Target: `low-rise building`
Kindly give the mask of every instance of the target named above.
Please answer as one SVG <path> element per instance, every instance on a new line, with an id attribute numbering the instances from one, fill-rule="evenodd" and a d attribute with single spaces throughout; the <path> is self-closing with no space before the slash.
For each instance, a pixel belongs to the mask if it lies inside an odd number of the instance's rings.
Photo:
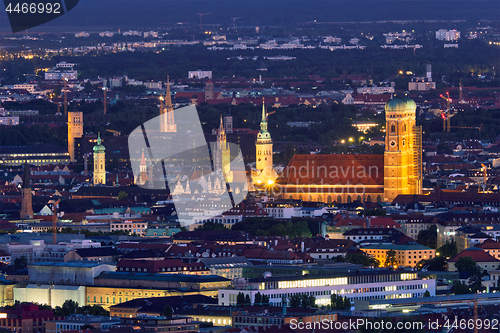
<path id="1" fill-rule="evenodd" d="M 475 247 L 482 249 L 489 254 L 495 258 L 500 259 L 500 243 L 490 238 L 479 244 L 475 245 Z"/>
<path id="2" fill-rule="evenodd" d="M 381 244 L 375 244 L 377 245 L 364 246 L 359 249 L 379 261 L 382 267 L 384 266 L 386 261 L 388 251 L 392 250 L 396 252 L 397 266 L 416 267 L 419 262 L 423 260 L 428 260 L 435 257 L 435 249 L 429 248 L 419 244 L 411 245 L 382 244 Z"/>
<path id="3" fill-rule="evenodd" d="M 498 270 L 500 266 L 500 260 L 496 258 L 482 249 L 476 247 L 472 247 L 461 252 L 456 256 L 447 261 L 447 267 L 448 271 L 455 271 L 457 270 L 455 266 L 456 262 L 461 258 L 469 257 L 477 263 L 477 265 L 488 272 Z"/>
<path id="4" fill-rule="evenodd" d="M 38 332 L 45 332 L 46 322 L 55 319 L 59 319 L 59 317 L 55 317 L 52 310 L 40 309 L 38 305 L 32 304 L 20 304 L 14 309 L 4 309 L 0 310 L 0 327 L 13 332 L 25 333 Z"/>
<path id="5" fill-rule="evenodd" d="M 84 326 L 88 327 L 88 325 L 92 326 L 96 329 L 99 329 L 105 331 L 112 327 L 120 324 L 121 322 L 119 318 L 117 318 L 106 316 L 102 316 L 82 315 L 74 314 L 58 320 L 47 321 L 45 324 L 45 333 L 61 333 L 67 331 L 78 331 L 82 330 Z"/>
<path id="6" fill-rule="evenodd" d="M 250 301 L 254 303 L 256 293 L 269 297 L 271 305 L 282 306 L 283 297 L 288 299 L 295 294 L 301 294 L 314 295 L 317 306 L 328 305 L 331 301 L 331 295 L 335 294 L 347 297 L 352 303 L 356 300 L 413 298 L 421 298 L 427 290 L 434 297 L 436 289 L 435 279 L 422 279 L 418 277 L 416 272 L 381 269 L 379 270 L 362 270 L 335 274 L 328 276 L 295 276 L 259 278 L 242 281 L 237 281 L 233 289 L 225 288 L 218 291 L 219 305 L 235 305 L 237 301 L 237 295 L 241 293 L 250 297 Z"/>
<path id="7" fill-rule="evenodd" d="M 117 263 L 118 259 L 123 253 L 111 247 L 98 247 L 94 248 L 75 249 L 70 251 L 64 255 L 64 262 L 73 261 L 96 261 L 104 263 Z"/>
<path id="8" fill-rule="evenodd" d="M 35 263 L 28 265 L 28 269 L 29 281 L 40 283 L 70 285 L 82 286 L 93 285 L 95 277 L 104 272 L 112 272 L 116 270 L 116 266 L 114 265 L 97 262 L 92 262 L 75 261 L 71 262 L 45 262 Z"/>
<path id="9" fill-rule="evenodd" d="M 119 221 L 115 222 L 111 222 L 110 224 L 110 228 L 111 232 L 120 230 L 123 231 L 127 232 L 132 235 L 133 234 L 141 235 L 141 236 L 145 234 L 148 226 L 148 222 L 144 221 Z"/>

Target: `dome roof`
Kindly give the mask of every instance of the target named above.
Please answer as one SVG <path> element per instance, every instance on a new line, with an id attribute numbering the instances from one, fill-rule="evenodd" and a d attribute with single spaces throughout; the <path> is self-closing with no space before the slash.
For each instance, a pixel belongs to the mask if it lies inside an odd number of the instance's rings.
<path id="1" fill-rule="evenodd" d="M 404 98 L 396 98 L 389 100 L 385 106 L 385 111 L 388 112 L 415 112 L 416 110 L 416 103 L 411 99 L 406 97 Z"/>
<path id="2" fill-rule="evenodd" d="M 100 132 L 98 135 L 97 143 L 93 148 L 94 153 L 103 153 L 105 151 L 105 147 L 101 144 L 102 141 L 100 137 Z"/>

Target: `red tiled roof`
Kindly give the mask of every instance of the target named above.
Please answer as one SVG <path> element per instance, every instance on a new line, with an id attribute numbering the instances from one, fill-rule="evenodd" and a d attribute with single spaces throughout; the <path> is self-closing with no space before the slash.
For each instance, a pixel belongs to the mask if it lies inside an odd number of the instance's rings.
<path id="1" fill-rule="evenodd" d="M 464 250 L 464 251 L 461 252 L 456 256 L 448 261 L 451 262 L 457 262 L 460 258 L 465 257 L 471 257 L 476 263 L 483 262 L 493 262 L 497 263 L 500 262 L 500 260 L 492 256 L 488 253 L 482 249 L 475 247 Z"/>
<path id="2" fill-rule="evenodd" d="M 484 250 L 495 249 L 500 249 L 500 243 L 493 240 L 493 239 L 490 238 L 486 240 L 483 243 L 475 245 L 475 246 Z"/>
<path id="3" fill-rule="evenodd" d="M 370 227 L 374 228 L 378 227 L 391 228 L 401 228 L 401 225 L 393 220 L 392 218 L 388 217 L 376 217 L 370 219 Z"/>

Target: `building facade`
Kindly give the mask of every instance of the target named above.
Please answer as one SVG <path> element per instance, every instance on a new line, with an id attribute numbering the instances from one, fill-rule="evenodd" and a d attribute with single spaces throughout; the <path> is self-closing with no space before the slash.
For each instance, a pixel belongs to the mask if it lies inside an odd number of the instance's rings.
<path id="1" fill-rule="evenodd" d="M 97 144 L 93 147 L 94 162 L 93 185 L 106 185 L 106 179 L 105 156 L 105 148 L 102 144 L 102 141 L 99 133 L 98 135 Z"/>
<path id="2" fill-rule="evenodd" d="M 384 159 L 384 201 L 392 201 L 400 194 L 420 194 L 422 185 L 421 127 L 415 125 L 416 119 L 416 105 L 414 101 L 408 98 L 402 99 L 393 99 L 388 102 L 385 107 L 386 115 L 386 133 Z"/>
<path id="3" fill-rule="evenodd" d="M 394 98 L 385 104 L 386 116 L 386 134 L 384 155 L 368 154 L 312 154 L 294 155 L 276 182 L 276 186 L 273 190 L 278 197 L 285 199 L 294 199 L 329 203 L 374 202 L 391 201 L 401 194 L 420 194 L 422 185 L 421 127 L 415 125 L 416 103 L 412 100 L 407 98 L 399 99 Z M 257 170 L 259 161 L 257 156 Z"/>
<path id="4" fill-rule="evenodd" d="M 219 305 L 235 305 L 237 301 L 237 296 L 241 291 L 245 296 L 249 295 L 251 302 L 254 303 L 256 294 L 268 295 L 271 305 L 282 306 L 283 297 L 288 299 L 295 294 L 305 294 L 315 296 L 317 306 L 328 305 L 331 301 L 331 295 L 336 294 L 348 298 L 352 303 L 356 300 L 393 299 L 420 297 L 428 290 L 432 297 L 436 295 L 435 279 L 419 279 L 416 272 L 381 270 L 348 273 L 336 276 L 311 277 L 307 276 L 293 277 L 276 277 L 252 279 L 240 285 L 236 284 L 234 289 L 220 289 L 218 297 Z"/>
<path id="5" fill-rule="evenodd" d="M 83 134 L 83 112 L 79 112 L 75 111 L 76 112 L 68 112 L 68 149 L 70 156 L 71 162 L 75 162 L 75 138 L 81 138 Z"/>
<path id="6" fill-rule="evenodd" d="M 171 99 L 170 87 L 169 78 L 167 77 L 166 91 L 165 100 L 165 104 L 163 104 L 162 97 L 160 97 L 160 132 L 165 133 L 163 132 L 175 133 L 177 130 L 174 117 L 174 110 Z"/>
<path id="7" fill-rule="evenodd" d="M 21 192 L 22 198 L 21 204 L 20 219 L 32 219 L 34 214 L 32 206 L 32 195 L 30 181 L 30 169 L 28 164 L 26 163 L 24 167 L 24 172 L 23 183 Z"/>

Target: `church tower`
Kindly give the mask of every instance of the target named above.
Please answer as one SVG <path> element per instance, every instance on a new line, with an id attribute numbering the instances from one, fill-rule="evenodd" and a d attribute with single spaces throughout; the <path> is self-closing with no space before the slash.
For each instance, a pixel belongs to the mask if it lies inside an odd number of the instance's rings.
<path id="1" fill-rule="evenodd" d="M 160 131 L 164 133 L 165 132 L 175 133 L 177 130 L 174 117 L 174 110 L 171 99 L 170 86 L 169 82 L 169 78 L 167 75 L 167 85 L 165 99 L 165 105 L 163 105 L 162 98 L 160 96 Z"/>
<path id="2" fill-rule="evenodd" d="M 34 213 L 32 207 L 32 195 L 30 183 L 30 172 L 29 165 L 26 163 L 24 167 L 24 174 L 23 179 L 22 190 L 21 194 L 22 196 L 20 216 L 21 219 L 28 219 L 33 218 Z"/>
<path id="3" fill-rule="evenodd" d="M 256 168 L 259 173 L 268 172 L 271 174 L 271 170 L 273 170 L 273 145 L 270 133 L 268 131 L 268 126 L 264 101 L 263 97 L 262 112 L 262 118 L 260 124 L 260 130 L 257 136 L 256 145 Z"/>
<path id="4" fill-rule="evenodd" d="M 135 179 L 134 181 L 136 185 L 145 185 L 147 180 L 148 181 L 152 181 L 152 171 L 150 167 L 150 172 L 148 172 L 148 168 L 143 149 L 142 153 L 139 167 L 140 173 Z"/>
<path id="5" fill-rule="evenodd" d="M 399 99 L 394 98 L 387 103 L 385 107 L 386 117 L 386 133 L 384 159 L 384 200 L 391 202 L 400 194 L 420 194 L 422 187 L 422 166 L 421 127 L 416 125 L 416 104 L 412 99 L 406 98 Z"/>
<path id="6" fill-rule="evenodd" d="M 68 150 L 70 157 L 70 161 L 75 163 L 75 138 L 81 138 L 83 134 L 83 112 L 68 112 Z"/>
<path id="7" fill-rule="evenodd" d="M 210 80 L 208 80 L 205 84 L 205 101 L 208 100 L 214 99 L 214 83 Z"/>
<path id="8" fill-rule="evenodd" d="M 94 155 L 94 163 L 93 184 L 96 185 L 101 185 L 99 184 L 105 185 L 106 183 L 105 156 L 105 148 L 102 144 L 101 138 L 99 133 L 98 135 L 97 144 L 93 147 Z"/>
<path id="9" fill-rule="evenodd" d="M 233 182 L 233 176 L 230 170 L 230 149 L 227 140 L 225 128 L 221 114 L 220 121 L 220 126 L 218 130 L 214 160 L 214 170 L 222 169 L 225 177 L 226 182 Z"/>

